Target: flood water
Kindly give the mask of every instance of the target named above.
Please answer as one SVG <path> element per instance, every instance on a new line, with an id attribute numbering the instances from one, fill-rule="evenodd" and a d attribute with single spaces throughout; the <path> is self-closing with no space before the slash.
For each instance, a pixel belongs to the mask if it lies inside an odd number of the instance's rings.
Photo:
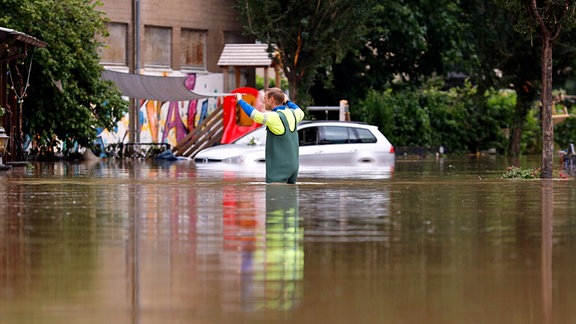
<path id="1" fill-rule="evenodd" d="M 576 180 L 501 180 L 509 161 L 497 157 L 471 158 L 417 160 L 397 159 L 393 168 L 369 169 L 326 168 L 302 171 L 297 185 L 265 185 L 262 170 L 221 169 L 183 161 L 158 163 L 153 161 L 101 161 L 90 163 L 40 163 L 0 172 L 0 323 L 443 323 L 576 323 Z M 538 166 L 538 158 L 521 160 L 522 167 Z"/>

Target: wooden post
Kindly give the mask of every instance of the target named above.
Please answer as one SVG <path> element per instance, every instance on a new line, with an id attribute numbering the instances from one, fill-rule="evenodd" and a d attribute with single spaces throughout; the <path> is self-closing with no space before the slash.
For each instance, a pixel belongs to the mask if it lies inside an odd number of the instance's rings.
<path id="1" fill-rule="evenodd" d="M 230 93 L 229 92 L 231 91 L 229 79 L 229 75 L 228 66 L 224 66 L 222 69 L 223 73 L 223 82 L 224 92 Z"/>
<path id="2" fill-rule="evenodd" d="M 241 71 L 239 66 L 236 66 L 234 67 L 235 71 L 235 84 L 234 88 L 237 88 L 241 86 Z"/>
<path id="3" fill-rule="evenodd" d="M 268 72 L 269 74 L 269 70 L 268 66 L 265 66 L 264 69 L 264 89 L 268 89 L 269 85 L 269 77 Z M 277 84 L 276 86 L 278 86 Z"/>
<path id="4" fill-rule="evenodd" d="M 279 65 L 275 65 L 274 67 L 275 73 L 275 79 L 276 87 L 281 88 L 281 81 L 280 74 L 280 70 L 278 66 Z"/>

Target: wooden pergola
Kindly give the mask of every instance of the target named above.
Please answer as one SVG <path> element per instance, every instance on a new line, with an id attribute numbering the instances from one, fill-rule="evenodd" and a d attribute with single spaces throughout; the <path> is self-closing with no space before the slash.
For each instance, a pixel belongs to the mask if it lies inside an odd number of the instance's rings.
<path id="1" fill-rule="evenodd" d="M 24 93 L 18 91 L 19 88 L 23 89 L 29 86 L 27 77 L 28 70 L 22 72 L 27 75 L 23 78 L 17 71 L 16 63 L 20 60 L 26 58 L 29 54 L 30 49 L 38 47 L 46 47 L 46 43 L 36 38 L 21 32 L 6 28 L 0 27 L 0 107 L 3 107 L 5 111 L 1 119 L 1 124 L 10 138 L 7 153 L 4 160 L 19 160 L 24 159 L 22 145 L 22 102 L 23 98 L 18 97 Z"/>
<path id="2" fill-rule="evenodd" d="M 269 81 L 269 68 L 274 68 L 276 85 L 280 86 L 280 71 L 279 67 L 270 56 L 271 55 L 267 52 L 268 44 L 226 44 L 217 64 L 222 68 L 224 83 L 224 91 L 229 92 L 241 86 L 241 68 L 264 68 L 264 87 L 267 88 Z M 230 79 L 229 70 L 232 66 L 234 70 L 234 84 L 230 85 Z"/>

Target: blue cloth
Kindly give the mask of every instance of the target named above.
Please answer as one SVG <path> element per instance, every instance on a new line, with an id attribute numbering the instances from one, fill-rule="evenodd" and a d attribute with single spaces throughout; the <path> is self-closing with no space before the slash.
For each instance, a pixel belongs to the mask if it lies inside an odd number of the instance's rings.
<path id="1" fill-rule="evenodd" d="M 176 156 L 170 149 L 169 149 L 157 155 L 155 159 L 162 160 L 167 160 L 172 161 L 184 159 L 186 158 Z"/>

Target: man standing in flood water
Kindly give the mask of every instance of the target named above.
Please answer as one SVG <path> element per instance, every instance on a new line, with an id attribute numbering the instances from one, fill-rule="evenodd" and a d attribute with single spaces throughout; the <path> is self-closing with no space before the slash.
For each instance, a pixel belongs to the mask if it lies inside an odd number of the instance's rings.
<path id="1" fill-rule="evenodd" d="M 267 127 L 266 137 L 265 156 L 266 162 L 266 183 L 287 183 L 292 184 L 296 183 L 299 167 L 299 142 L 297 130 L 297 124 L 304 118 L 304 112 L 299 106 L 289 100 L 288 96 L 279 88 L 269 88 L 264 95 L 264 103 L 266 108 L 266 112 L 260 112 L 242 99 L 242 94 L 236 94 L 236 98 L 238 103 L 245 113 L 253 120 L 258 123 L 262 124 Z"/>

